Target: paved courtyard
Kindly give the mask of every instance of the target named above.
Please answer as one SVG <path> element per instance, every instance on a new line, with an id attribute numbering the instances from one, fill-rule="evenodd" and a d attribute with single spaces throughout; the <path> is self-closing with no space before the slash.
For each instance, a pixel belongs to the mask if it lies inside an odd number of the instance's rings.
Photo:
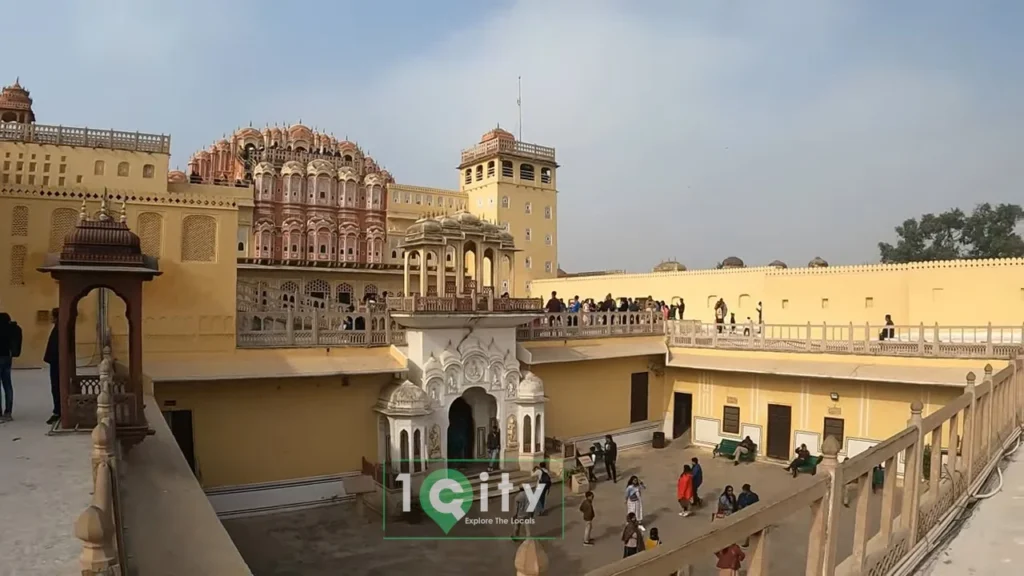
<path id="1" fill-rule="evenodd" d="M 91 489 L 90 439 L 89 434 L 47 435 L 50 428 L 45 423 L 52 411 L 48 373 L 43 370 L 15 370 L 13 374 L 14 390 L 14 421 L 0 424 L 0 559 L 0 576 L 59 576 L 79 574 L 78 557 L 81 551 L 80 542 L 73 536 L 73 523 L 83 509 L 89 505 Z"/>
<path id="2" fill-rule="evenodd" d="M 383 541 L 380 520 L 356 518 L 354 505 L 347 503 L 283 514 L 224 520 L 225 526 L 255 575 L 306 576 L 379 576 L 404 573 L 428 573 L 434 576 L 503 573 L 511 571 L 517 544 L 511 541 Z M 640 475 L 649 489 L 644 498 L 645 526 L 658 528 L 665 545 L 675 545 L 699 535 L 710 528 L 710 512 L 724 485 L 731 484 L 736 489 L 749 482 L 764 500 L 797 482 L 811 481 L 806 475 L 795 480 L 776 465 L 758 463 L 733 466 L 731 462 L 711 458 L 710 452 L 694 448 L 669 447 L 663 450 L 643 449 L 623 453 L 619 464 L 621 476 Z M 623 480 L 617 484 L 601 481 L 594 489 L 596 514 L 593 548 L 581 546 L 583 524 L 578 512 L 579 496 L 566 495 L 565 538 L 543 543 L 550 560 L 550 574 L 567 575 L 581 574 L 621 558 L 620 532 L 625 513 Z M 803 565 L 793 559 L 805 557 L 810 517 L 809 509 L 793 516 L 772 532 L 771 551 L 772 574 L 803 574 Z M 675 499 L 675 483 L 682 465 L 695 455 L 700 458 L 706 473 L 702 496 L 707 503 L 699 513 L 687 518 L 680 517 Z M 845 509 L 840 528 L 839 558 L 849 555 L 853 513 L 853 507 Z M 540 518 L 533 535 L 558 537 L 561 533 L 561 518 L 554 514 Z M 869 531 L 876 532 L 880 495 L 873 497 L 872 508 L 875 524 Z M 715 574 L 713 557 L 706 566 L 696 567 L 695 574 Z M 493 528 L 493 536 L 507 537 L 508 528 Z"/>

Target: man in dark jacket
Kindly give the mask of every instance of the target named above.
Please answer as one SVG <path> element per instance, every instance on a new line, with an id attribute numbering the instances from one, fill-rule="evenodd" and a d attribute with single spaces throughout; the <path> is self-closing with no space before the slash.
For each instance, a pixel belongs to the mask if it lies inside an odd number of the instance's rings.
<path id="1" fill-rule="evenodd" d="M 47 343 L 43 359 L 43 361 L 49 365 L 49 374 L 53 404 L 53 413 L 47 421 L 48 426 L 56 423 L 61 419 L 60 379 L 59 378 L 59 344 L 58 340 L 59 334 L 58 322 L 59 312 L 58 307 L 51 310 L 51 318 L 53 325 Z"/>
<path id="2" fill-rule="evenodd" d="M 15 337 L 16 323 L 12 322 L 10 315 L 6 313 L 0 313 L 0 423 L 11 420 L 13 407 L 13 393 L 12 370 L 13 358 L 19 353 L 15 349 Z"/>
<path id="3" fill-rule="evenodd" d="M 605 466 L 609 479 L 612 479 L 614 483 L 617 483 L 617 473 L 616 469 L 617 451 L 617 445 L 613 440 L 610 434 L 605 437 L 604 453 L 603 455 Z"/>
<path id="4" fill-rule="evenodd" d="M 493 425 L 492 428 L 487 437 L 487 446 L 489 462 L 488 465 L 488 471 L 493 471 L 501 468 L 499 461 L 501 443 L 500 434 L 497 425 Z"/>

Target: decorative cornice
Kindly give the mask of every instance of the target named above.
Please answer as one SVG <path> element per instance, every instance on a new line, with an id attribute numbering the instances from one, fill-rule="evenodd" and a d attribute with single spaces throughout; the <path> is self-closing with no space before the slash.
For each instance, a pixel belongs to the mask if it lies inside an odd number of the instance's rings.
<path id="1" fill-rule="evenodd" d="M 108 190 L 107 195 L 108 199 L 134 204 L 160 205 L 167 206 L 190 206 L 214 209 L 236 210 L 240 203 L 234 198 L 213 198 L 203 195 L 184 193 L 136 193 L 124 190 Z M 0 187 L 0 196 L 19 198 L 34 198 L 46 200 L 99 201 L 104 197 L 102 193 L 85 191 L 80 189 L 68 189 L 33 187 Z"/>

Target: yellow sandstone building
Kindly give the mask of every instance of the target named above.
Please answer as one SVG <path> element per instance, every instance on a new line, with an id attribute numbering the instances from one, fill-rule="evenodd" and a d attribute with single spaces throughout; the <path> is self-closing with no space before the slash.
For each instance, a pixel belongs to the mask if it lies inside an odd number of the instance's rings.
<path id="1" fill-rule="evenodd" d="M 189 174 L 169 170 L 170 136 L 37 125 L 28 92 L 16 82 L 0 98 L 0 270 L 0 306 L 24 328 L 25 344 L 18 366 L 39 366 L 57 299 L 57 282 L 36 270 L 58 254 L 79 220 L 82 205 L 95 216 L 102 201 L 138 235 L 143 253 L 158 259 L 161 276 L 144 285 L 143 336 L 147 401 L 156 404 L 216 510 L 224 515 L 307 504 L 348 494 L 344 480 L 363 475 L 377 480 L 393 462 L 482 453 L 482 435 L 493 425 L 502 429 L 503 451 L 527 466 L 568 446 L 614 433 L 622 448 L 650 444 L 656 435 L 709 447 L 750 435 L 761 459 L 785 461 L 801 442 L 819 454 L 828 435 L 837 438 L 840 456 L 855 457 L 905 428 L 908 404 L 921 402 L 925 418 L 962 395 L 969 371 L 982 375 L 987 363 L 999 374 L 1022 343 L 1024 328 L 1024 260 L 968 261 L 833 267 L 818 258 L 807 267 L 789 269 L 782 263 L 750 268 L 734 257 L 720 270 L 682 270 L 558 278 L 556 150 L 519 141 L 499 127 L 460 155 L 457 191 L 399 184 L 356 146 L 313 133 L 303 126 L 243 130 L 192 158 Z M 128 339 L 124 308 L 117 297 L 99 289 L 78 304 L 77 356 L 97 363 L 104 344 L 124 359 Z M 649 298 L 686 305 L 681 320 L 652 312 L 543 313 L 540 298 L 557 291 L 561 298 Z M 737 323 L 713 324 L 718 299 L 724 300 Z"/>

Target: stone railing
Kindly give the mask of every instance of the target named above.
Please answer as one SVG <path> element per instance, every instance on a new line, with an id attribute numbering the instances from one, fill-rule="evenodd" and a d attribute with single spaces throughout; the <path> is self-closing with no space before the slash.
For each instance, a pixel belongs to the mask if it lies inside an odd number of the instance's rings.
<path id="1" fill-rule="evenodd" d="M 766 324 L 711 324 L 692 321 L 669 321 L 664 324 L 670 347 L 711 348 L 733 350 L 755 350 L 781 352 L 812 352 L 816 353 L 963 358 L 1007 358 L 1018 350 L 1024 342 L 1024 326 L 927 326 L 923 324 L 912 326 L 856 325 L 852 323 L 839 325 L 825 324 L 780 325 Z"/>
<path id="2" fill-rule="evenodd" d="M 517 328 L 517 339 L 522 340 L 541 340 L 656 335 L 662 334 L 664 321 L 661 314 L 654 312 L 544 313 L 544 316 L 527 325 Z"/>
<path id="3" fill-rule="evenodd" d="M 0 123 L 0 140 L 52 145 L 100 148 L 155 153 L 170 154 L 170 136 L 132 132 L 36 124 L 10 123 Z"/>
<path id="4" fill-rule="evenodd" d="M 405 345 L 405 332 L 382 311 L 357 313 L 331 312 L 315 309 L 289 309 L 270 312 L 237 312 L 236 342 L 239 348 L 365 346 Z"/>
<path id="5" fill-rule="evenodd" d="M 386 304 L 389 311 L 401 313 L 420 312 L 455 313 L 492 312 L 531 312 L 540 313 L 543 309 L 543 301 L 538 298 L 495 298 L 491 291 L 483 293 L 469 294 L 462 296 L 410 296 L 388 297 Z"/>
<path id="6" fill-rule="evenodd" d="M 466 163 L 501 152 L 506 153 L 553 162 L 555 161 L 555 148 L 512 140 L 493 139 L 476 145 L 461 152 L 461 163 Z"/>
<path id="7" fill-rule="evenodd" d="M 74 525 L 74 535 L 83 542 L 80 558 L 81 575 L 86 576 L 105 576 L 115 574 L 124 574 L 127 568 L 119 487 L 119 450 L 116 440 L 116 420 L 113 403 L 112 359 L 106 354 L 99 364 L 99 393 L 96 399 L 96 425 L 92 432 L 92 446 L 91 457 L 92 465 L 93 491 L 91 504 L 80 514 Z"/>
<path id="8" fill-rule="evenodd" d="M 764 500 L 711 525 L 711 530 L 678 546 L 661 546 L 590 572 L 587 576 L 613 576 L 689 574 L 696 565 L 709 569 L 716 563 L 715 552 L 751 539 L 744 564 L 748 574 L 767 574 L 769 566 L 800 565 L 809 576 L 909 574 L 941 540 L 940 536 L 975 496 L 1015 442 L 1019 442 L 1024 418 L 1024 359 L 1015 353 L 1008 366 L 995 375 L 987 366 L 983 382 L 977 384 L 973 373 L 968 374 L 964 394 L 924 418 L 920 401 L 912 403 L 907 428 L 868 450 L 837 465 L 838 440 L 830 435 L 824 440 L 817 476 L 796 478 L 792 488 L 771 501 Z M 806 554 L 787 546 L 771 547 L 767 545 L 780 522 L 808 509 L 812 512 Z M 839 526 L 852 524 L 852 531 Z"/>

